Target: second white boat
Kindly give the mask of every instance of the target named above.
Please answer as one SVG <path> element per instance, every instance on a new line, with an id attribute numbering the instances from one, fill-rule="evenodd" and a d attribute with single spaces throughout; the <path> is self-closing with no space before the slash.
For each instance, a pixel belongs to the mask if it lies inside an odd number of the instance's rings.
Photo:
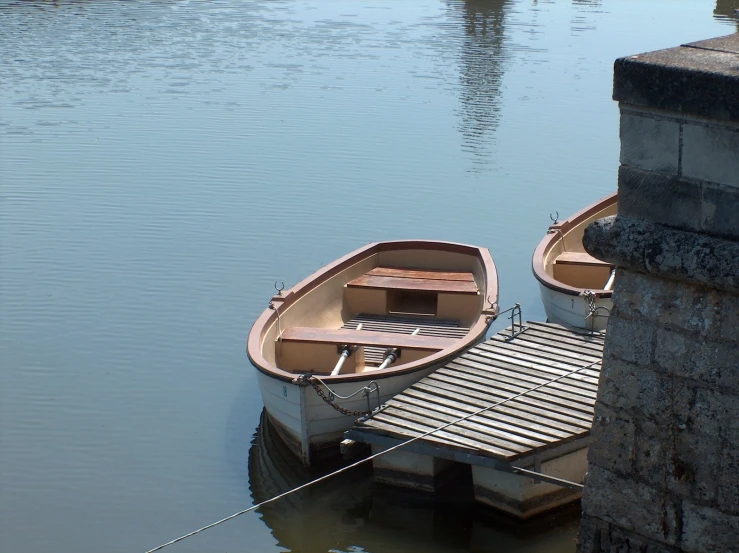
<path id="1" fill-rule="evenodd" d="M 540 290 L 548 321 L 569 326 L 595 331 L 605 330 L 612 303 L 612 288 L 615 276 L 615 267 L 590 256 L 584 249 L 582 242 L 585 228 L 594 220 L 617 214 L 617 194 L 613 194 L 587 207 L 564 220 L 552 224 L 534 252 L 532 263 L 533 274 L 540 284 Z"/>

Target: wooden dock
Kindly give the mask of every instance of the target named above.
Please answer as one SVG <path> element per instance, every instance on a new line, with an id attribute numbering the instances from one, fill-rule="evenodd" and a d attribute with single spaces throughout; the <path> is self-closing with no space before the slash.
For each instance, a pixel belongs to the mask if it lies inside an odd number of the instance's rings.
<path id="1" fill-rule="evenodd" d="M 447 428 L 374 460 L 376 479 L 381 482 L 434 491 L 443 479 L 444 472 L 456 463 L 471 464 L 476 500 L 523 518 L 579 498 L 580 488 L 566 483 L 581 483 L 587 468 L 586 456 L 605 336 L 565 328 L 554 324 L 527 322 L 526 327 L 512 338 L 510 327 L 471 349 L 393 398 L 382 410 L 359 420 L 346 434 L 346 439 L 371 444 L 374 453 L 383 450 L 583 367 L 579 372 Z"/>

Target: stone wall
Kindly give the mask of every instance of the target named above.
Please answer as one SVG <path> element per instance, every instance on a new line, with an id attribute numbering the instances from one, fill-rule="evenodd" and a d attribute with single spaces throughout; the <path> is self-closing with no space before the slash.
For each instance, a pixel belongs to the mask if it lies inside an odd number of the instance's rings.
<path id="1" fill-rule="evenodd" d="M 739 552 L 739 34 L 618 60 L 615 65 L 614 96 L 621 108 L 621 165 L 618 176 L 619 216 L 597 222 L 587 229 L 584 244 L 592 255 L 617 264 L 613 311 L 609 321 L 591 442 L 579 542 L 579 553 Z"/>

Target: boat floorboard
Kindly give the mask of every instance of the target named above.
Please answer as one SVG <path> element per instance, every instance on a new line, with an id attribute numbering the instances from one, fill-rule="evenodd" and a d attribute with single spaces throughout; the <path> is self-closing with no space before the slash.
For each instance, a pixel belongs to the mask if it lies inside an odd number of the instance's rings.
<path id="1" fill-rule="evenodd" d="M 428 317 L 416 317 L 401 315 L 379 315 L 362 313 L 343 324 L 342 329 L 356 329 L 358 325 L 362 323 L 362 330 L 406 334 L 411 335 L 415 330 L 420 328 L 419 336 L 429 336 L 447 338 L 462 338 L 469 332 L 469 328 L 460 326 L 458 320 L 432 318 Z M 365 362 L 369 365 L 380 365 L 383 360 L 385 348 L 377 347 L 365 347 Z"/>
<path id="2" fill-rule="evenodd" d="M 585 444 L 590 433 L 605 337 L 604 333 L 586 334 L 557 325 L 529 321 L 525 331 L 510 339 L 510 328 L 477 345 L 391 399 L 381 411 L 358 420 L 347 434 L 352 440 L 376 444 L 378 436 L 404 441 L 485 407 L 507 399 L 580 368 L 578 372 L 447 428 L 417 442 L 462 454 L 491 458 L 508 463 L 574 441 Z M 406 447 L 414 452 L 414 443 Z"/>

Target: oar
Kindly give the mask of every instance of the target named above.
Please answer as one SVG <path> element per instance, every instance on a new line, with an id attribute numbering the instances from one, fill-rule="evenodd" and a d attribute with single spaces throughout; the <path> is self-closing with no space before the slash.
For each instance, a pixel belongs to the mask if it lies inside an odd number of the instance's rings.
<path id="1" fill-rule="evenodd" d="M 612 288 L 614 283 L 615 277 L 615 269 L 613 269 L 610 274 L 609 278 L 604 288 L 604 290 L 606 290 L 610 291 Z"/>
<path id="2" fill-rule="evenodd" d="M 400 352 L 398 348 L 393 348 L 388 351 L 386 356 L 383 362 L 376 370 L 381 370 L 386 368 L 390 364 L 396 361 L 399 356 L 400 356 Z M 418 328 L 410 335 L 414 336 L 419 334 L 422 329 Z"/>
<path id="3" fill-rule="evenodd" d="M 340 357 L 330 375 L 333 376 L 338 375 L 345 361 L 353 352 L 356 346 L 345 345 L 341 352 Z M 360 331 L 362 328 L 362 323 L 360 323 L 355 330 Z"/>

